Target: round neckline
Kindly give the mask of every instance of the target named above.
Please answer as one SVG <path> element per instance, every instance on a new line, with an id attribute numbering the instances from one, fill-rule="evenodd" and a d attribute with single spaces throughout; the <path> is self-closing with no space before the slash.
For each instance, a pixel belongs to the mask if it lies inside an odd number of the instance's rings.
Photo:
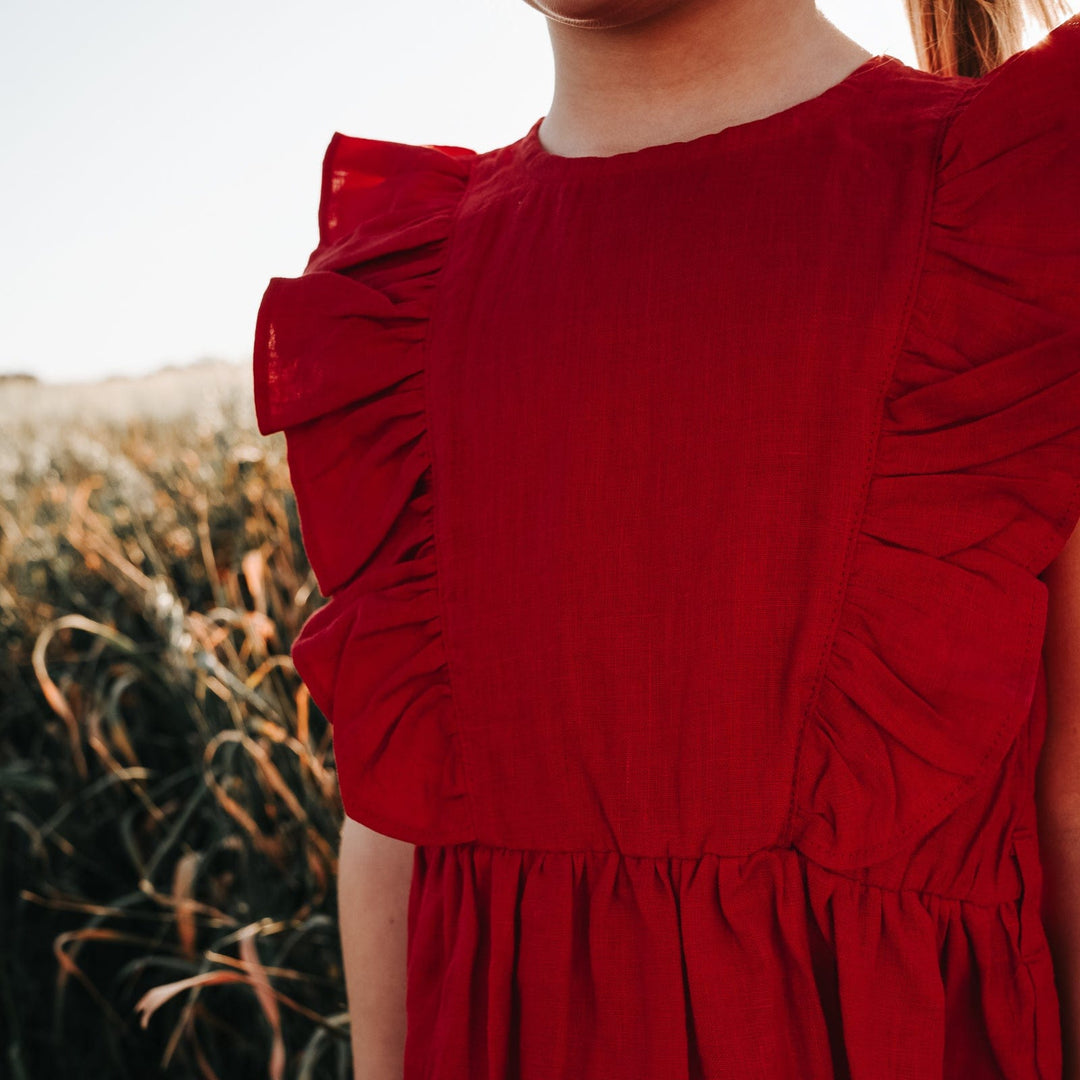
<path id="1" fill-rule="evenodd" d="M 766 134 L 776 125 L 811 114 L 824 105 L 836 102 L 861 83 L 864 76 L 889 64 L 904 64 L 901 60 L 886 52 L 869 57 L 840 80 L 817 95 L 762 117 L 725 127 L 690 139 L 650 145 L 609 155 L 566 156 L 550 152 L 540 143 L 539 129 L 546 116 L 539 117 L 518 143 L 518 161 L 532 172 L 568 175 L 586 175 L 649 167 L 671 161 L 683 161 L 713 149 L 718 142 L 739 142 L 759 134 Z"/>

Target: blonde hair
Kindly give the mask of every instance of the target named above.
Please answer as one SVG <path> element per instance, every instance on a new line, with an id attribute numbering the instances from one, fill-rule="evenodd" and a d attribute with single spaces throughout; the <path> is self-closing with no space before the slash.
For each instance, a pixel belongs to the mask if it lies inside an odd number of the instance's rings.
<path id="1" fill-rule="evenodd" d="M 981 76 L 1021 49 L 1026 17 L 1035 18 L 1049 31 L 1060 21 L 1073 14 L 1066 0 L 904 0 L 905 7 L 920 69 L 949 76 Z"/>

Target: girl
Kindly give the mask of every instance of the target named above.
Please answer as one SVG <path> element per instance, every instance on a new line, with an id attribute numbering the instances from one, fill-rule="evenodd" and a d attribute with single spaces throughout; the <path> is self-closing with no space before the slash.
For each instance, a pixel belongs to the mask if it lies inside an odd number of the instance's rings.
<path id="1" fill-rule="evenodd" d="M 1080 965 L 1080 537 L 1080 15 L 1020 51 L 1017 0 L 908 0 L 921 68 L 863 50 L 802 0 L 529 0 L 547 19 L 557 72 L 551 108 L 515 143 L 487 151 L 333 135 L 324 159 L 317 244 L 301 276 L 272 278 L 258 312 L 253 373 L 260 431 L 284 431 L 307 553 L 327 603 L 309 616 L 291 650 L 297 670 L 333 727 L 344 814 L 339 898 L 356 1074 L 364 1080 L 700 1079 L 1074 1080 Z"/>

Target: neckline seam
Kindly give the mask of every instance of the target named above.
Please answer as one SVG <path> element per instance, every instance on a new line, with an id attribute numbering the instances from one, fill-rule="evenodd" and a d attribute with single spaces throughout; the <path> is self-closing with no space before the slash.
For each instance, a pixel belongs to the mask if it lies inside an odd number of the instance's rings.
<path id="1" fill-rule="evenodd" d="M 829 104 L 844 91 L 859 88 L 864 81 L 862 77 L 893 63 L 903 62 L 887 53 L 881 53 L 867 58 L 843 79 L 814 96 L 762 117 L 732 125 L 688 139 L 650 145 L 609 155 L 558 155 L 546 151 L 539 142 L 538 130 L 545 116 L 537 118 L 519 142 L 517 153 L 520 167 L 531 172 L 564 172 L 568 175 L 613 171 L 623 167 L 647 168 L 668 160 L 673 154 L 687 157 L 711 148 L 716 142 L 738 138 L 745 134 L 754 134 L 807 112 L 809 106 Z"/>

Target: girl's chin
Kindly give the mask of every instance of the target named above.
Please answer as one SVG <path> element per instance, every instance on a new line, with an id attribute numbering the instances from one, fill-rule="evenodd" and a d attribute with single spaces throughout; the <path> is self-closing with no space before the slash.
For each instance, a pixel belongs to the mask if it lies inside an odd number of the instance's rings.
<path id="1" fill-rule="evenodd" d="M 686 0 L 524 0 L 528 4 L 554 21 L 573 26 L 597 28 L 613 28 L 631 24 L 676 6 Z"/>

